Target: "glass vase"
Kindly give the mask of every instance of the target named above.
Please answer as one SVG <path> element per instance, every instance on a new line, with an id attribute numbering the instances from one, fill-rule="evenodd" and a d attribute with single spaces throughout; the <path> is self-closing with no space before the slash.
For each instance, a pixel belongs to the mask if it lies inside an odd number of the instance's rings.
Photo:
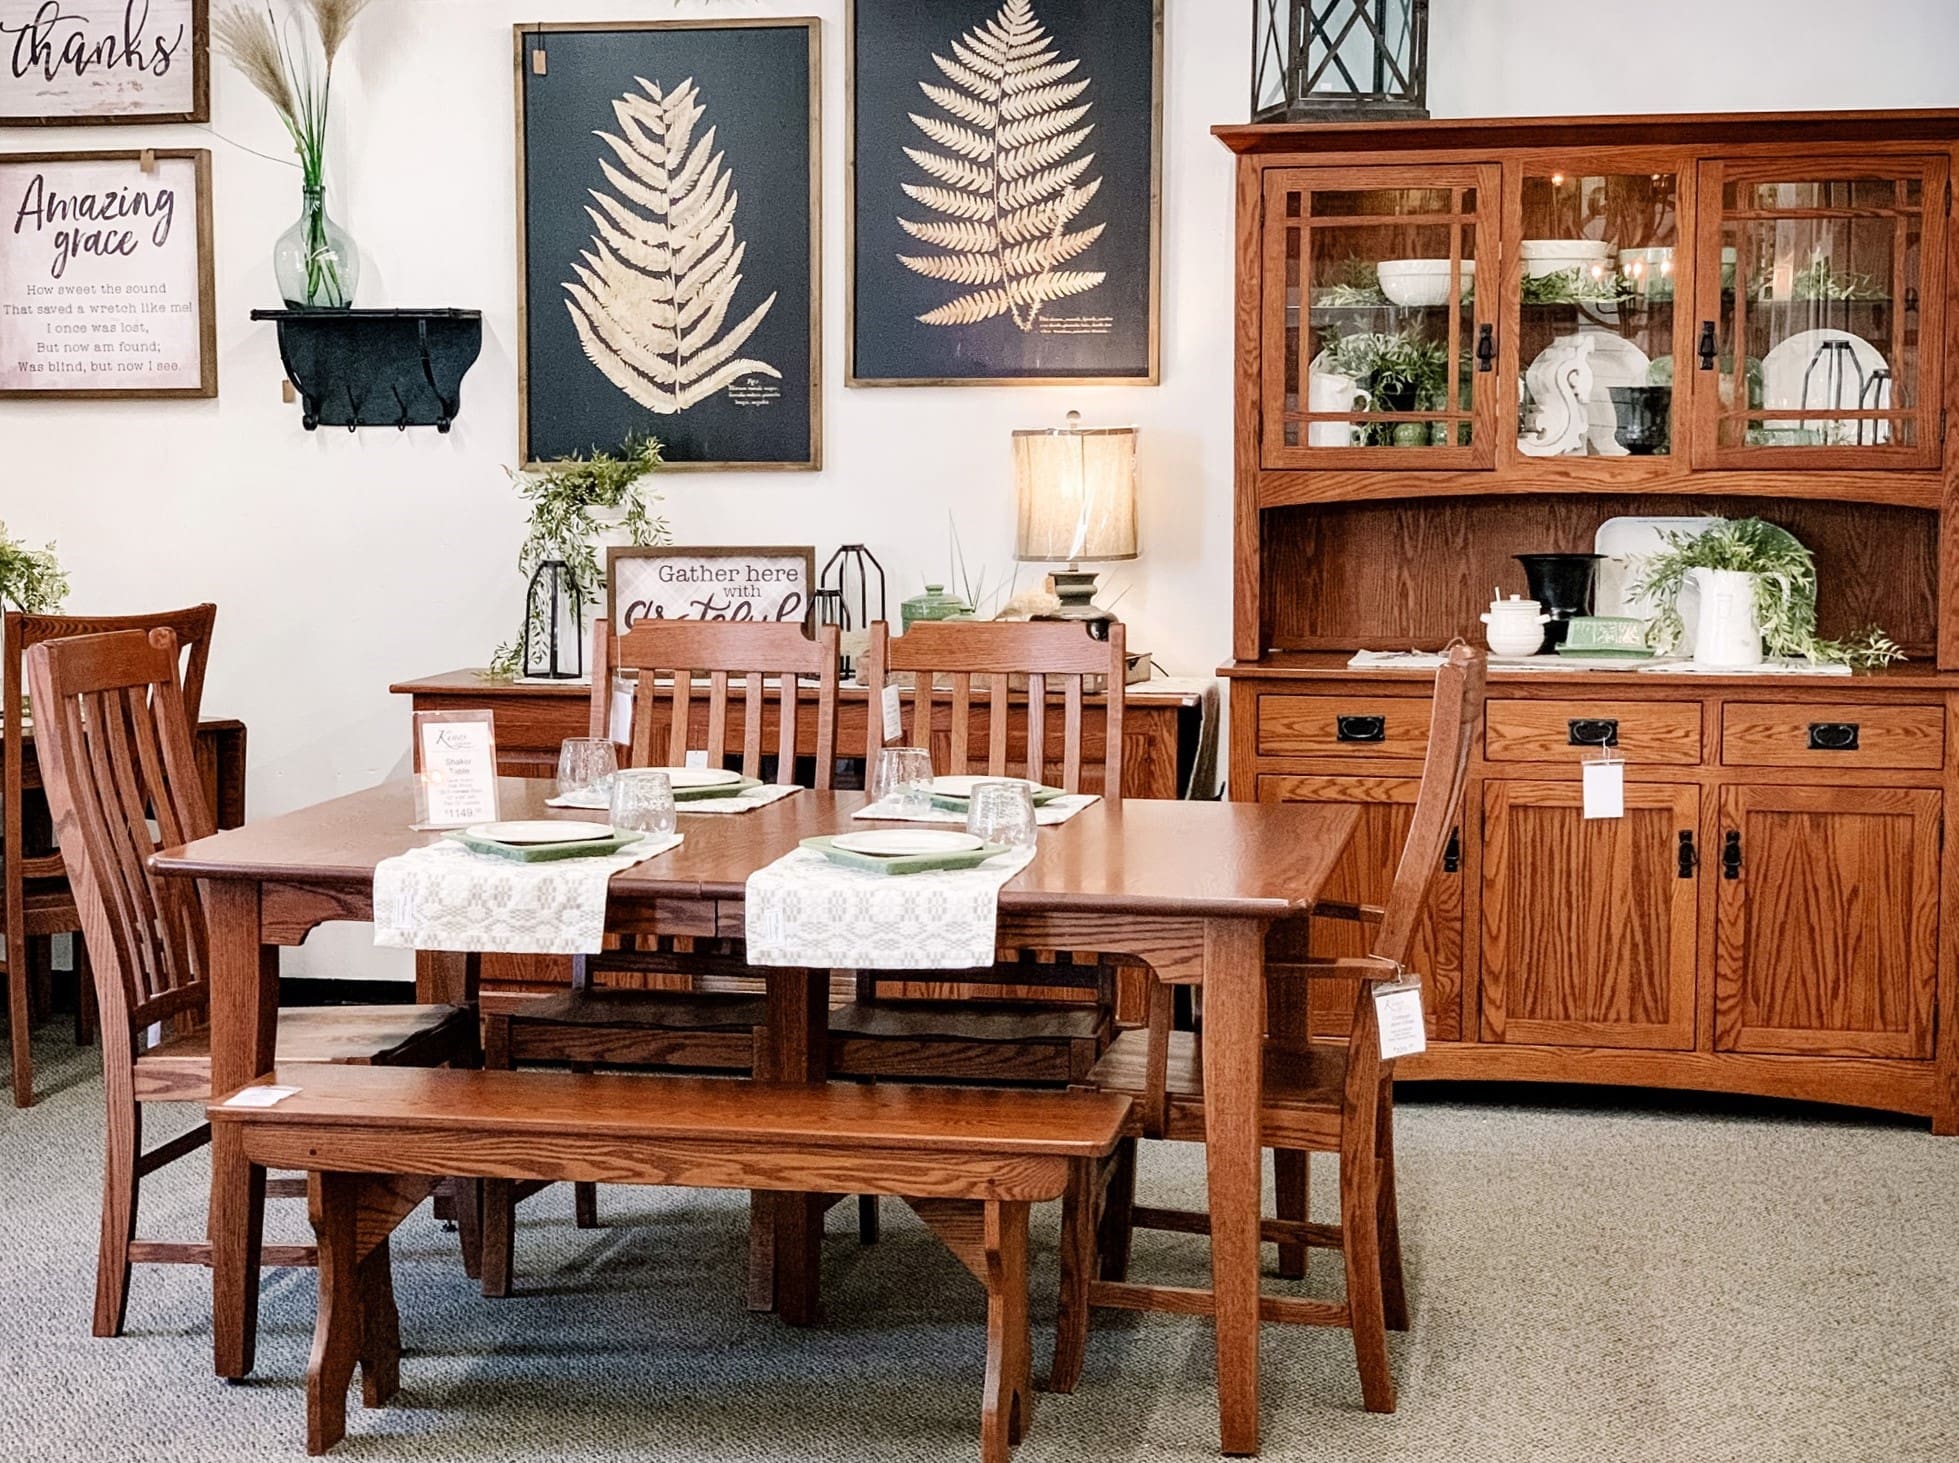
<path id="1" fill-rule="evenodd" d="M 323 187 L 303 188 L 302 212 L 296 223 L 281 236 L 274 248 L 275 278 L 288 309 L 346 309 L 353 305 L 359 270 L 358 257 L 352 240 L 327 212 Z"/>

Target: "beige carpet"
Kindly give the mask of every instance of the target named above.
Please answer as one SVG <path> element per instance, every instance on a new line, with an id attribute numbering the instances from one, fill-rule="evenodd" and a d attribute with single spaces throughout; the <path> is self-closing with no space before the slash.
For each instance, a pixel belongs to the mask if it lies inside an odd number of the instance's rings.
<path id="1" fill-rule="evenodd" d="M 1597 1106 L 1536 1094 L 1536 1106 L 1409 1096 L 1400 1115 L 1404 1217 L 1415 1310 L 1412 1333 L 1394 1342 L 1401 1410 L 1388 1418 L 1363 1413 L 1345 1334 L 1267 1328 L 1264 1415 L 1267 1458 L 1568 1463 L 1950 1463 L 1959 1457 L 1959 1140 L 1933 1140 L 1920 1125 L 1830 1114 Z M 396 1249 L 405 1345 L 403 1397 L 385 1411 L 351 1411 L 351 1436 L 334 1455 L 358 1459 L 930 1460 L 975 1458 L 982 1313 L 977 1287 L 906 1212 L 889 1203 L 884 1244 L 860 1250 L 837 1210 L 826 1256 L 826 1325 L 801 1333 L 741 1309 L 745 1206 L 737 1195 L 648 1190 L 604 1191 L 605 1231 L 577 1232 L 562 1188 L 526 1204 L 518 1242 L 522 1295 L 487 1303 L 461 1275 L 452 1238 L 424 1215 L 403 1230 Z M 279 1271 L 265 1286 L 259 1371 L 248 1385 L 223 1386 L 209 1374 L 208 1295 L 201 1270 L 139 1268 L 125 1340 L 99 1343 L 87 1336 L 96 1220 L 99 1084 L 92 1054 L 43 1041 L 48 1096 L 30 1112 L 0 1111 L 0 1458 L 218 1462 L 302 1458 L 302 1379 L 313 1310 L 311 1273 Z M 1021 1461 L 1216 1457 L 1210 1331 L 1195 1320 L 1103 1314 L 1075 1397 L 1042 1397 Z M 146 1196 L 144 1234 L 188 1239 L 201 1227 L 203 1165 L 195 1158 L 160 1176 Z M 1197 1150 L 1155 1148 L 1143 1172 L 1148 1193 L 1170 1201 L 1202 1198 Z M 1144 1235 L 1136 1246 L 1139 1276 L 1200 1280 L 1202 1242 Z M 1055 1213 L 1037 1212 L 1036 1372 L 1045 1370 L 1052 1308 Z M 276 1233 L 302 1238 L 301 1205 L 277 1203 Z M 1336 1294 L 1334 1262 L 1324 1255 L 1309 1291 Z M 1331 1168 L 1315 1170 L 1319 1202 L 1331 1199 Z"/>

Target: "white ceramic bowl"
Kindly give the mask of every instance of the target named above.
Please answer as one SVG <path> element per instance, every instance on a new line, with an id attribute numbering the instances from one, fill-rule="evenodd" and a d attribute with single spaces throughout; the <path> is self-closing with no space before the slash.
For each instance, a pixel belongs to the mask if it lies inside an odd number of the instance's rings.
<path id="1" fill-rule="evenodd" d="M 1595 265 L 1604 266 L 1613 254 L 1613 245 L 1608 241 L 1571 239 L 1567 240 L 1525 240 L 1519 244 L 1519 256 L 1528 277 L 1545 277 L 1576 269 L 1584 271 Z"/>
<path id="2" fill-rule="evenodd" d="M 1382 291 L 1392 303 L 1403 306 L 1440 306 L 1448 303 L 1449 259 L 1382 260 L 1377 266 L 1377 273 Z M 1460 260 L 1459 264 L 1460 276 L 1465 286 L 1474 279 L 1474 260 Z"/>

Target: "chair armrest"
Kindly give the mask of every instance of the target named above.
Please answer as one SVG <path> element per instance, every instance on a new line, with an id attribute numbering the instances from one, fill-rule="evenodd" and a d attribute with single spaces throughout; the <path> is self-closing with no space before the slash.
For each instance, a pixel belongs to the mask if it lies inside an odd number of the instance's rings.
<path id="1" fill-rule="evenodd" d="M 1335 919 L 1367 924 L 1379 924 L 1384 920 L 1385 912 L 1381 906 L 1354 904 L 1341 901 L 1330 901 L 1324 900 L 1315 904 L 1312 909 L 1313 916 Z"/>

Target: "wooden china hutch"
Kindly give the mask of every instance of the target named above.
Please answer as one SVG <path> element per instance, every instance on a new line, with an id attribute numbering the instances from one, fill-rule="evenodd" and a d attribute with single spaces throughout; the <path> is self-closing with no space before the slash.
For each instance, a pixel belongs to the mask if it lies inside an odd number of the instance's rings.
<path id="1" fill-rule="evenodd" d="M 1425 671 L 1349 669 L 1355 650 L 1438 649 L 1458 635 L 1478 645 L 1491 592 L 1524 593 L 1518 552 L 1589 552 L 1607 521 L 1707 515 L 1768 518 L 1815 552 L 1824 636 L 1881 626 L 1909 652 L 1907 663 L 1851 677 L 1499 670 L 1422 962 L 1432 1045 L 1402 1076 L 1617 1083 L 1806 1098 L 1918 1114 L 1959 1133 L 1959 857 L 1944 853 L 1959 800 L 1959 468 L 1946 426 L 1959 401 L 1959 311 L 1946 307 L 1959 267 L 1951 216 L 1959 111 L 1230 126 L 1216 132 L 1237 157 L 1235 608 L 1230 684 L 1233 797 L 1360 804 L 1364 818 L 1331 898 L 1380 900 L 1411 811 L 1428 715 Z M 1576 342 L 1595 370 L 1581 436 L 1557 438 L 1537 365 Z M 1624 817 L 1583 818 L 1580 763 L 1604 737 L 1626 760 Z M 1316 991 L 1315 1030 L 1342 1032 L 1352 994 Z M 1351 925 L 1316 928 L 1320 953 L 1358 953 Z"/>

